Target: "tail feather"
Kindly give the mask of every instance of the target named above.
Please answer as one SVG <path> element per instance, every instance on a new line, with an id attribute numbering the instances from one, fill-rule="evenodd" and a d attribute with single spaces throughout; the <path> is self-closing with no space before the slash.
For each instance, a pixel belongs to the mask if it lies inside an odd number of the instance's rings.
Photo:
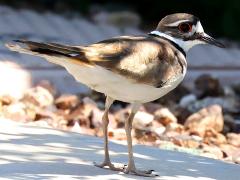
<path id="1" fill-rule="evenodd" d="M 15 40 L 15 44 L 8 43 L 6 46 L 8 48 L 12 51 L 14 51 L 26 54 L 43 57 L 44 58 L 50 62 L 61 65 L 63 63 L 67 61 L 77 63 L 77 64 L 88 65 L 93 64 L 88 61 L 88 60 L 85 56 L 84 52 L 84 48 L 79 46 L 79 47 L 70 46 L 57 44 L 55 43 L 43 43 L 31 41 L 23 40 Z"/>
<path id="2" fill-rule="evenodd" d="M 23 44 L 27 46 L 27 47 L 23 48 L 31 51 L 42 54 L 51 55 L 60 55 L 64 56 L 71 57 L 74 55 L 79 54 L 81 53 L 81 49 L 76 47 L 67 46 L 54 43 L 43 43 L 31 41 L 21 40 L 15 40 L 15 42 Z M 17 50 L 16 48 L 15 50 Z"/>

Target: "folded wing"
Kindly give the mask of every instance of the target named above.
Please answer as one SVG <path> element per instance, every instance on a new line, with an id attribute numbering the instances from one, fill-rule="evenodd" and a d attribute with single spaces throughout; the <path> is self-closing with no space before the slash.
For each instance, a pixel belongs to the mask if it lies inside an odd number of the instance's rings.
<path id="1" fill-rule="evenodd" d="M 122 36 L 102 41 L 88 46 L 71 46 L 52 43 L 44 43 L 22 40 L 17 40 L 18 44 L 7 44 L 7 47 L 14 51 L 25 53 L 42 57 L 53 63 L 61 65 L 65 63 L 71 63 L 88 66 L 99 66 L 126 77 L 134 81 L 151 85 L 158 86 L 167 82 L 173 72 L 172 71 L 169 65 L 173 53 L 164 54 L 164 45 L 161 41 L 145 36 Z"/>

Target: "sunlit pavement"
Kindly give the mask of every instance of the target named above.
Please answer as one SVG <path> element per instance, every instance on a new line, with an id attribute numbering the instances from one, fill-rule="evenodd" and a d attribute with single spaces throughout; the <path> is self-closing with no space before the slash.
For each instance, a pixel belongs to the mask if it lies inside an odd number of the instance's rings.
<path id="1" fill-rule="evenodd" d="M 103 139 L 79 134 L 25 125 L 7 120 L 0 119 L 0 179 L 15 179 L 19 180 L 45 179 L 121 179 L 150 179 L 137 176 L 129 175 L 98 168 L 92 165 L 92 161 L 100 162 L 103 158 L 103 153 L 102 149 L 103 143 Z M 154 169 L 159 176 L 154 179 L 169 180 L 237 180 L 240 176 L 240 165 L 230 164 L 215 160 L 191 155 L 183 153 L 163 150 L 135 144 L 134 148 L 136 164 L 140 169 Z M 116 142 L 111 142 L 110 145 L 112 161 L 120 163 L 127 163 L 127 147 Z"/>

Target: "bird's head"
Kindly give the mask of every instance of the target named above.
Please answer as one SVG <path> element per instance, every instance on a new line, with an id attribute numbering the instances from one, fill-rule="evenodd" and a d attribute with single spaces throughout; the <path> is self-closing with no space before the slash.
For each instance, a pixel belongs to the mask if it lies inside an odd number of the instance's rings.
<path id="1" fill-rule="evenodd" d="M 199 18 L 193 15 L 184 13 L 175 13 L 177 14 L 172 14 L 165 17 L 160 21 L 155 31 L 153 31 L 149 34 L 153 34 L 157 35 L 162 36 L 171 40 L 178 44 L 182 49 L 186 52 L 191 48 L 196 45 L 201 44 L 211 44 L 222 48 L 225 46 L 224 45 L 204 32 L 204 30 L 200 22 Z"/>

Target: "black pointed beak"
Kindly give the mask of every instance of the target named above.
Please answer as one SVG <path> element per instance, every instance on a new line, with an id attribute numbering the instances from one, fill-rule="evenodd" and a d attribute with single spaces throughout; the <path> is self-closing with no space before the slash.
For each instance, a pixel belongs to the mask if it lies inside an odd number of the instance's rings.
<path id="1" fill-rule="evenodd" d="M 224 46 L 223 44 L 212 37 L 205 33 L 201 33 L 200 35 L 199 33 L 199 38 L 200 40 L 205 42 L 206 43 L 216 46 L 221 48 L 225 48 L 225 44 Z"/>

